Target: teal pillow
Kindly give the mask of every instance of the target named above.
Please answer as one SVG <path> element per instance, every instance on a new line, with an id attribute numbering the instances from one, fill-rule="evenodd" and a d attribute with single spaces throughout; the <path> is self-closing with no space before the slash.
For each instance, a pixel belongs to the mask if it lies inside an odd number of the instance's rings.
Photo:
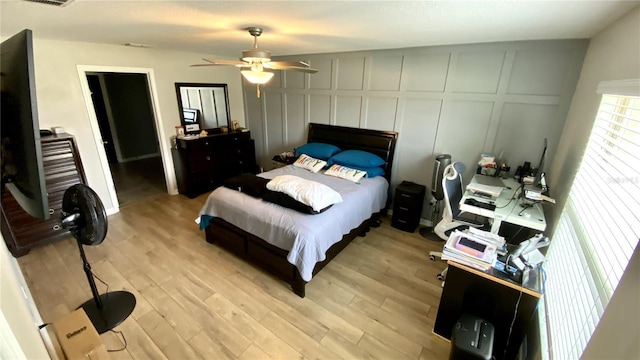
<path id="1" fill-rule="evenodd" d="M 341 149 L 334 145 L 323 143 L 316 143 L 312 142 L 301 146 L 295 149 L 295 153 L 296 157 L 301 156 L 299 155 L 304 154 L 320 160 L 325 160 L 325 161 L 341 151 Z"/>
<path id="2" fill-rule="evenodd" d="M 371 168 L 363 168 L 359 170 L 363 170 L 367 172 L 367 178 L 371 178 L 377 176 L 384 176 L 385 174 L 385 172 L 383 168 L 381 167 L 375 167 Z"/>
<path id="3" fill-rule="evenodd" d="M 374 154 L 365 151 L 357 150 L 347 150 L 340 152 L 333 156 L 328 160 L 328 166 L 335 164 L 343 165 L 349 167 L 361 169 L 366 168 L 373 168 L 383 166 L 385 165 L 385 160 Z"/>

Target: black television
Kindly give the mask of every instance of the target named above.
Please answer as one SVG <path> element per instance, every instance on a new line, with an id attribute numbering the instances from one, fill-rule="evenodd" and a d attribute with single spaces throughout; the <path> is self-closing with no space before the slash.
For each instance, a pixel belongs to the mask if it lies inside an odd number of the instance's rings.
<path id="1" fill-rule="evenodd" d="M 1 169 L 2 191 L 9 191 L 24 210 L 30 215 L 36 218 L 43 219 L 49 219 L 49 206 L 44 173 L 36 97 L 32 31 L 27 29 L 0 43 L 0 136 L 2 149 L 1 160 Z"/>

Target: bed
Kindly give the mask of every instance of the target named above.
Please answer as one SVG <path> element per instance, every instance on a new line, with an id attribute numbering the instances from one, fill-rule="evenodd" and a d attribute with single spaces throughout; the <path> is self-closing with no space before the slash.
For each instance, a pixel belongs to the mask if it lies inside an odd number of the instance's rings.
<path id="1" fill-rule="evenodd" d="M 236 191 L 221 187 L 211 193 L 201 212 L 206 241 L 218 245 L 263 268 L 287 282 L 298 296 L 305 297 L 305 284 L 325 266 L 356 237 L 365 235 L 377 216 L 386 212 L 395 146 L 398 134 L 394 132 L 335 126 L 309 123 L 307 142 L 334 144 L 343 150 L 363 150 L 374 154 L 384 159 L 385 176 L 363 179 L 357 184 L 343 179 L 333 178 L 319 173 L 315 174 L 290 165 L 258 175 L 270 179 L 277 175 L 290 174 L 326 184 L 342 194 L 344 201 L 317 215 L 305 215 L 292 210 L 282 208 L 282 212 L 275 212 L 275 205 Z M 266 223 L 270 223 L 271 228 L 265 228 Z"/>

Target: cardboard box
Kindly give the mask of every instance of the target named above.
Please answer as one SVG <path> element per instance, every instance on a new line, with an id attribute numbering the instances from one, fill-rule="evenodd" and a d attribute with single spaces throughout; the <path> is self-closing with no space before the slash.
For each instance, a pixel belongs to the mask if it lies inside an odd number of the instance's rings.
<path id="1" fill-rule="evenodd" d="M 108 360 L 109 356 L 105 346 L 96 330 L 83 309 L 81 307 L 53 324 L 54 330 L 67 360 Z"/>

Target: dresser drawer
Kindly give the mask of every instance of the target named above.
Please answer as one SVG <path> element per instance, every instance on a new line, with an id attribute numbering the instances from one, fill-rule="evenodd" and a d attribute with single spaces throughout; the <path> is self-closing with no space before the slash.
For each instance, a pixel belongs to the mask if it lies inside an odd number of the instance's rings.
<path id="1" fill-rule="evenodd" d="M 394 201 L 394 209 L 396 206 L 412 211 L 416 211 L 422 208 L 422 203 L 424 199 L 423 197 L 419 197 L 414 195 L 402 193 L 397 192 Z"/>
<path id="2" fill-rule="evenodd" d="M 194 173 L 209 173 L 213 171 L 218 167 L 224 164 L 225 160 L 224 156 L 212 152 L 210 153 L 202 153 L 192 154 L 188 159 L 190 171 Z"/>
<path id="3" fill-rule="evenodd" d="M 226 179 L 244 172 L 254 172 L 256 168 L 255 147 L 249 132 L 234 132 L 223 134 L 216 134 L 193 140 L 178 139 L 176 148 L 172 149 L 174 165 L 179 192 L 190 197 L 194 197 L 221 184 Z"/>

